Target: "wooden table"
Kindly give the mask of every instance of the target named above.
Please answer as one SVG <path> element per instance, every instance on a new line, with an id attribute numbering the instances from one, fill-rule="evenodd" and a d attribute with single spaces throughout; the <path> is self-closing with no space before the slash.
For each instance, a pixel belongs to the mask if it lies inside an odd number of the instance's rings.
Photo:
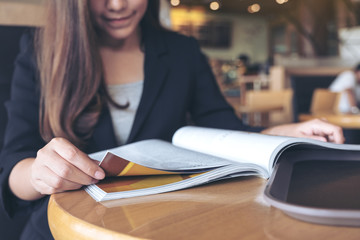
<path id="1" fill-rule="evenodd" d="M 119 200 L 108 202 L 104 205 L 95 202 L 87 193 L 82 190 L 58 194 L 51 196 L 48 210 L 49 224 L 55 239 L 167 239 L 178 240 L 189 239 L 270 239 L 360 239 L 360 228 L 330 226 L 313 224 L 297 220 L 287 216 L 280 211 L 268 205 L 263 199 L 262 194 L 267 180 L 255 177 L 242 177 L 169 193 Z"/>
<path id="2" fill-rule="evenodd" d="M 360 115 L 358 114 L 333 114 L 326 113 L 322 114 L 300 114 L 299 117 L 299 121 L 304 121 L 316 118 L 320 118 L 325 119 L 329 122 L 335 124 L 344 128 L 356 129 L 360 129 Z"/>

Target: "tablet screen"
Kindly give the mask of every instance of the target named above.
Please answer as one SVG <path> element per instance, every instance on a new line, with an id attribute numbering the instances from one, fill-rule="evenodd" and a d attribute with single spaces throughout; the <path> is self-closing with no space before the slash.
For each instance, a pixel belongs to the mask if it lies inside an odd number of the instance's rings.
<path id="1" fill-rule="evenodd" d="M 299 204 L 304 206 L 337 209 L 355 209 L 360 210 L 360 161 L 341 161 L 319 160 L 314 160 L 312 161 L 306 161 L 298 162 L 294 164 L 289 187 L 287 202 L 295 204 Z"/>

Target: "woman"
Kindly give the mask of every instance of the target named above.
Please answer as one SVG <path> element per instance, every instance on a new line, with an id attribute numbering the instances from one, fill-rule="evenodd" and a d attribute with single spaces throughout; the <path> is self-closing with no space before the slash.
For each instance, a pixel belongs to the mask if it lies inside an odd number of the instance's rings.
<path id="1" fill-rule="evenodd" d="M 21 52 L 18 58 L 13 80 L 12 96 L 7 105 L 9 119 L 1 163 L 1 204 L 10 216 L 21 212 L 32 214 L 23 234 L 23 239 L 52 239 L 47 223 L 46 213 L 49 194 L 80 188 L 104 178 L 104 171 L 88 157 L 87 153 L 93 152 L 144 139 L 155 138 L 170 140 L 173 133 L 180 127 L 186 125 L 189 119 L 195 124 L 201 126 L 256 131 L 262 130 L 244 126 L 237 118 L 220 93 L 210 69 L 195 40 L 167 31 L 160 26 L 158 18 L 158 0 L 134 0 L 49 0 L 48 19 L 44 28 L 37 33 L 34 45 L 29 35 L 23 38 L 21 44 Z M 263 130 L 262 133 L 295 136 L 305 136 L 342 143 L 343 136 L 340 128 L 318 120 L 301 124 L 291 124 Z"/>
<path id="2" fill-rule="evenodd" d="M 344 71 L 337 76 L 335 80 L 330 84 L 329 89 L 334 92 L 340 92 L 341 96 L 338 105 L 338 111 L 342 113 L 349 114 L 359 114 L 360 112 L 359 108 L 360 104 L 360 64 L 357 64 L 353 69 Z"/>

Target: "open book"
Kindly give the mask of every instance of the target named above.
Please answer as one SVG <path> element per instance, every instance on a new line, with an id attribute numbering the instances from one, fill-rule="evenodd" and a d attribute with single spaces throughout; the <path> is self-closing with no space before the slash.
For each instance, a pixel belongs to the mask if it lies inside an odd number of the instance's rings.
<path id="1" fill-rule="evenodd" d="M 85 190 L 97 201 L 102 201 L 139 196 L 161 193 L 187 188 L 227 178 L 252 175 L 256 175 L 268 179 L 271 175 L 276 164 L 288 152 L 297 151 L 296 157 L 314 154 L 321 155 L 326 158 L 327 150 L 331 149 L 331 155 L 336 151 L 340 153 L 349 150 L 355 150 L 360 151 L 360 146 L 354 145 L 329 143 L 308 139 L 266 135 L 262 134 L 228 130 L 214 129 L 188 126 L 179 129 L 174 135 L 171 143 L 154 139 L 141 141 L 97 153 L 91 154 L 90 157 L 100 162 L 100 166 L 105 170 L 107 178 L 99 183 L 87 186 Z"/>

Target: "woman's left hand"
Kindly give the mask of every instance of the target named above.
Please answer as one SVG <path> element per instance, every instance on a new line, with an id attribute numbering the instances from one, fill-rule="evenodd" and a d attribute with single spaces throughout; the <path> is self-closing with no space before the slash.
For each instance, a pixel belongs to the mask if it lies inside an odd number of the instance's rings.
<path id="1" fill-rule="evenodd" d="M 272 135 L 278 135 L 296 137 L 301 137 L 314 139 L 327 142 L 340 143 L 338 144 L 344 143 L 345 139 L 343 133 L 342 128 L 336 125 L 334 125 L 324 120 L 318 119 L 314 119 L 305 122 L 297 123 L 286 124 L 273 127 L 264 130 L 260 133 Z"/>

